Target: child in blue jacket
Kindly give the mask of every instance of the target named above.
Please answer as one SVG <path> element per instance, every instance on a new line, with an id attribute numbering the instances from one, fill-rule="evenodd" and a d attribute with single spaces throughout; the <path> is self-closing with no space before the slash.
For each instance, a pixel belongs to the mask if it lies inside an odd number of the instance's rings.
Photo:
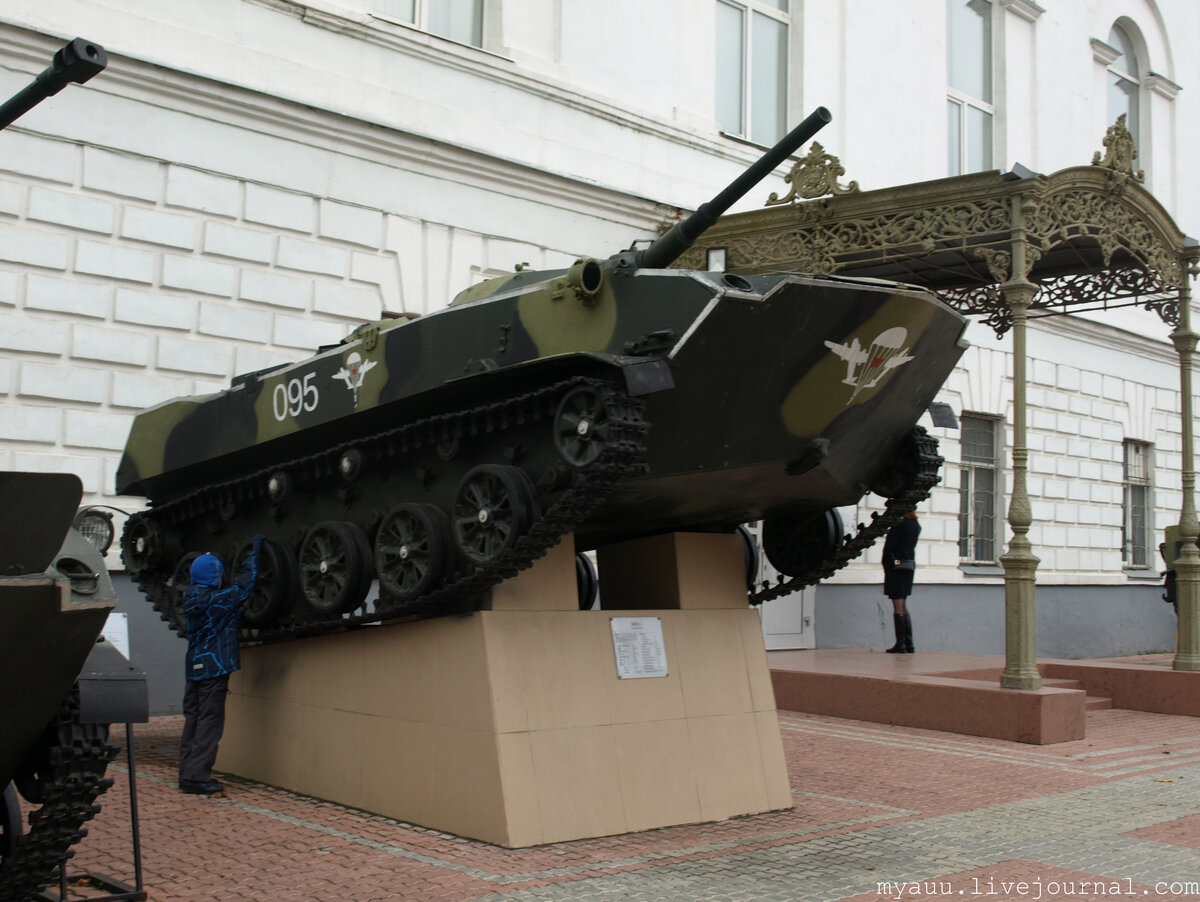
<path id="1" fill-rule="evenodd" d="M 185 723 L 180 743 L 179 766 L 179 788 L 185 792 L 209 795 L 220 792 L 223 787 L 211 777 L 224 725 L 226 696 L 230 674 L 240 668 L 239 636 L 241 609 L 255 587 L 263 535 L 256 535 L 252 550 L 235 582 L 227 588 L 220 588 L 224 569 L 220 559 L 209 553 L 199 555 L 191 565 L 190 584 L 183 594 L 183 609 L 188 635 L 184 707 Z"/>

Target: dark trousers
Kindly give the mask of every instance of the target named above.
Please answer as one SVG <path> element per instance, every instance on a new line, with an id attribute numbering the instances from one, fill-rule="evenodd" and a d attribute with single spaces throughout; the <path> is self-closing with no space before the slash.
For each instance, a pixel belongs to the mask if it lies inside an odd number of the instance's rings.
<path id="1" fill-rule="evenodd" d="M 200 782 L 212 780 L 212 769 L 223 732 L 225 716 L 225 707 L 229 676 L 224 675 L 210 679 L 186 682 L 183 706 L 185 718 L 183 733 L 180 741 L 179 764 L 179 779 Z"/>

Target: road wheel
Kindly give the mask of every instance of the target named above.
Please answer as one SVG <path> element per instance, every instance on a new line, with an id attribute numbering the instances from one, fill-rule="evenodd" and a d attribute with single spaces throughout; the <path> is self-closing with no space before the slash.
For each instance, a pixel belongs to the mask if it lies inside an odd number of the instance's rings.
<path id="1" fill-rule="evenodd" d="M 822 563 L 833 556 L 843 541 L 843 524 L 839 513 L 834 508 L 819 514 L 808 511 L 800 512 L 787 508 L 769 511 L 763 522 L 763 546 L 767 559 L 778 572 L 790 577 L 803 576 L 820 567 Z"/>
<path id="2" fill-rule="evenodd" d="M 474 566 L 485 567 L 511 549 L 532 524 L 535 514 L 534 490 L 527 476 L 517 467 L 487 464 L 475 467 L 465 475 L 457 490 L 452 511 L 452 529 L 455 542 L 465 558 Z"/>
<path id="3" fill-rule="evenodd" d="M 298 556 L 301 597 L 310 610 L 322 616 L 341 614 L 352 609 L 362 602 L 369 586 L 369 559 L 364 559 L 365 538 L 360 538 L 354 531 L 359 529 L 352 524 L 338 521 L 321 521 L 310 529 L 302 541 Z"/>
<path id="4" fill-rule="evenodd" d="M 438 508 L 426 504 L 404 503 L 394 507 L 386 514 L 377 531 L 375 543 L 375 563 L 381 588 L 392 601 L 403 603 L 425 595 L 440 585 L 444 576 L 448 557 L 448 519 Z"/>
<path id="5" fill-rule="evenodd" d="M 294 555 L 285 544 L 267 537 L 262 543 L 256 584 L 242 610 L 242 623 L 249 628 L 262 628 L 275 623 L 291 610 L 298 586 L 298 566 Z M 252 550 L 252 542 L 245 542 L 234 557 L 235 576 L 240 573 L 243 562 L 248 558 Z"/>

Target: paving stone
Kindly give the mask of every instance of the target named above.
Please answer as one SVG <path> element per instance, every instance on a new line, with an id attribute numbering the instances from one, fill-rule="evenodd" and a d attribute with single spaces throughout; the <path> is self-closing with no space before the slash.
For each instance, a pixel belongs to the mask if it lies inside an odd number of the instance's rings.
<path id="1" fill-rule="evenodd" d="M 512 851 L 231 777 L 223 800 L 184 796 L 173 786 L 181 718 L 159 718 L 135 728 L 146 886 L 153 900 L 291 899 L 420 900 L 525 902 L 643 900 L 647 902 L 832 902 L 838 900 L 930 899 L 947 895 L 994 902 L 1006 899 L 1053 902 L 1113 897 L 1113 892 L 1047 892 L 1047 887 L 1092 883 L 1149 898 L 1188 898 L 1154 888 L 1200 881 L 1200 719 L 1115 710 L 1089 711 L 1087 740 L 1040 747 L 899 727 L 781 713 L 784 743 L 796 801 L 793 810 Z M 120 757 L 110 772 L 116 779 L 71 867 L 132 878 L 126 770 Z M 1024 895 L 1010 887 L 1027 882 Z"/>

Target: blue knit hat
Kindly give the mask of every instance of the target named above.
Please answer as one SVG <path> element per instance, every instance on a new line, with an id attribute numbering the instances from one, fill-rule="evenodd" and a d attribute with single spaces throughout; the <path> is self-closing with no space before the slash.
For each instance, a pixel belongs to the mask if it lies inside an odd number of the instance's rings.
<path id="1" fill-rule="evenodd" d="M 213 587 L 219 587 L 223 573 L 223 565 L 219 558 L 210 553 L 205 553 L 196 558 L 191 565 L 190 574 L 190 580 L 193 585 Z"/>

